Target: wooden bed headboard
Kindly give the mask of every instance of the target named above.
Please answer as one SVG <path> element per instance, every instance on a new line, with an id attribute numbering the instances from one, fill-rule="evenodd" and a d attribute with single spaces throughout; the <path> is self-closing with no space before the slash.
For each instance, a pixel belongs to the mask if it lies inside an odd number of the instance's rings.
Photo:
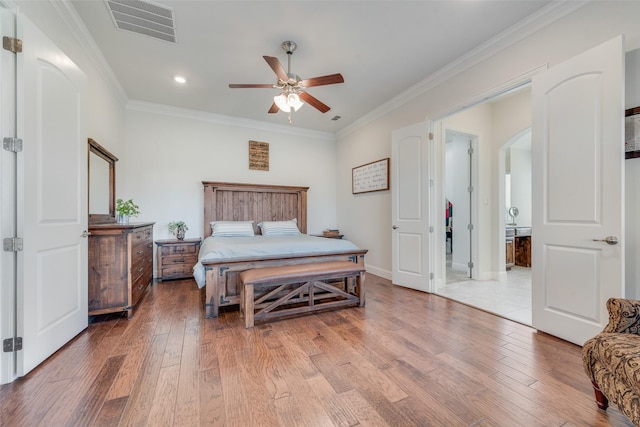
<path id="1" fill-rule="evenodd" d="M 203 229 L 204 237 L 208 237 L 211 233 L 210 222 L 217 220 L 236 221 L 254 220 L 254 232 L 259 235 L 258 223 L 262 221 L 276 221 L 297 219 L 299 229 L 303 233 L 307 233 L 307 192 L 309 187 L 280 186 L 255 184 L 214 182 L 203 181 L 204 191 L 204 216 Z"/>

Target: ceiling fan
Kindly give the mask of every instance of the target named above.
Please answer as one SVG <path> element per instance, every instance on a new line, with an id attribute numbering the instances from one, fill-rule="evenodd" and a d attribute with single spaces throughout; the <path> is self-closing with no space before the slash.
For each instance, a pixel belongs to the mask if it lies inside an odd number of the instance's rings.
<path id="1" fill-rule="evenodd" d="M 302 79 L 297 75 L 291 72 L 291 57 L 298 45 L 292 41 L 284 41 L 281 46 L 288 56 L 288 67 L 286 72 L 277 57 L 262 56 L 275 73 L 278 79 L 276 84 L 229 84 L 229 88 L 273 88 L 280 89 L 282 92 L 274 97 L 274 101 L 267 113 L 275 113 L 279 110 L 289 113 L 289 123 L 291 123 L 291 111 L 297 111 L 305 102 L 325 114 L 331 108 L 304 90 L 304 89 L 316 86 L 335 84 L 344 82 L 343 76 L 339 73 L 306 79 Z"/>

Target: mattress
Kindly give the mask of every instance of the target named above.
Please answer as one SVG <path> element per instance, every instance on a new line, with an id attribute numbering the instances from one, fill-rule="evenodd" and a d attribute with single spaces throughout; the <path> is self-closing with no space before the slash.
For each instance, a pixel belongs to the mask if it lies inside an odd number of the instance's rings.
<path id="1" fill-rule="evenodd" d="M 194 267 L 194 277 L 200 289 L 204 287 L 206 283 L 205 269 L 202 263 L 203 260 L 230 259 L 236 259 L 297 254 L 314 254 L 330 252 L 358 250 L 358 246 L 347 240 L 327 238 L 303 234 L 295 235 L 269 236 L 237 237 L 206 237 L 199 251 L 199 260 Z"/>

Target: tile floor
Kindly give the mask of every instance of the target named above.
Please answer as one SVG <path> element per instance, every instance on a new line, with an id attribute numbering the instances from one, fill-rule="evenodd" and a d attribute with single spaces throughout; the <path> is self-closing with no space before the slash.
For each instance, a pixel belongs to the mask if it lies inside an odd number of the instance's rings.
<path id="1" fill-rule="evenodd" d="M 437 294 L 481 309 L 530 326 L 532 321 L 531 308 L 531 269 L 527 268 L 514 266 L 507 274 L 507 280 L 502 282 L 496 281 L 476 281 L 455 275 L 450 281 L 452 275 L 448 272 L 447 285 L 437 291 Z"/>

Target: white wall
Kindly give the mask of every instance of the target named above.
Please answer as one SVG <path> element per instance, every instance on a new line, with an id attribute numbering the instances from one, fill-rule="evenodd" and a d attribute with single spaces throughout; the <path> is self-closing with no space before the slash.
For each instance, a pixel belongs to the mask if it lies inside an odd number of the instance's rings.
<path id="1" fill-rule="evenodd" d="M 388 193 L 372 193 L 366 198 L 353 197 L 350 193 L 350 171 L 353 166 L 390 155 L 390 135 L 393 130 L 422 121 L 429 117 L 438 118 L 480 96 L 504 87 L 506 82 L 520 81 L 545 65 L 552 66 L 623 33 L 626 38 L 626 51 L 640 47 L 640 28 L 637 24 L 637 18 L 640 14 L 640 2 L 590 2 L 562 18 L 463 70 L 451 70 L 446 78 L 428 87 L 416 98 L 392 109 L 361 120 L 359 127 L 355 126 L 338 134 L 337 174 L 338 178 L 338 226 L 363 247 L 370 249 L 366 262 L 373 271 L 389 277 L 391 268 L 390 215 L 390 197 Z M 498 253 L 499 246 L 504 246 L 504 242 L 499 242 L 497 228 L 502 209 L 497 198 L 499 164 L 496 150 L 480 160 L 490 167 L 491 177 L 480 177 L 481 215 L 493 222 L 493 227 L 478 239 L 484 245 L 478 249 L 480 254 Z M 505 135 L 494 134 L 490 140 L 503 142 L 517 133 L 504 130 Z M 482 270 L 498 272 L 497 259 L 485 261 L 491 265 L 482 265 Z M 362 216 L 352 214 L 366 210 L 377 214 Z"/>
<path id="2" fill-rule="evenodd" d="M 140 206 L 141 214 L 136 220 L 155 222 L 154 239 L 173 237 L 168 233 L 168 222 L 182 220 L 188 224 L 187 238 L 202 237 L 203 208 L 203 192 L 202 181 L 213 181 L 303 186 L 308 186 L 308 232 L 312 234 L 336 226 L 336 185 L 335 140 L 332 134 L 299 131 L 283 126 L 264 126 L 264 124 L 220 118 L 213 115 L 168 107 L 132 103 L 127 110 L 126 132 L 123 156 L 118 163 L 118 198 L 133 199 Z M 248 170 L 248 140 L 269 142 L 270 166 L 269 171 Z"/>
<path id="3" fill-rule="evenodd" d="M 69 5 L 62 2 L 36 1 L 17 1 L 18 10 L 25 15 L 41 30 L 86 74 L 88 83 L 88 137 L 91 137 L 118 157 L 123 156 L 123 148 L 126 98 L 120 86 L 114 83 L 104 71 L 102 54 L 96 53 L 84 24 L 75 19 L 76 15 L 75 10 Z"/>

